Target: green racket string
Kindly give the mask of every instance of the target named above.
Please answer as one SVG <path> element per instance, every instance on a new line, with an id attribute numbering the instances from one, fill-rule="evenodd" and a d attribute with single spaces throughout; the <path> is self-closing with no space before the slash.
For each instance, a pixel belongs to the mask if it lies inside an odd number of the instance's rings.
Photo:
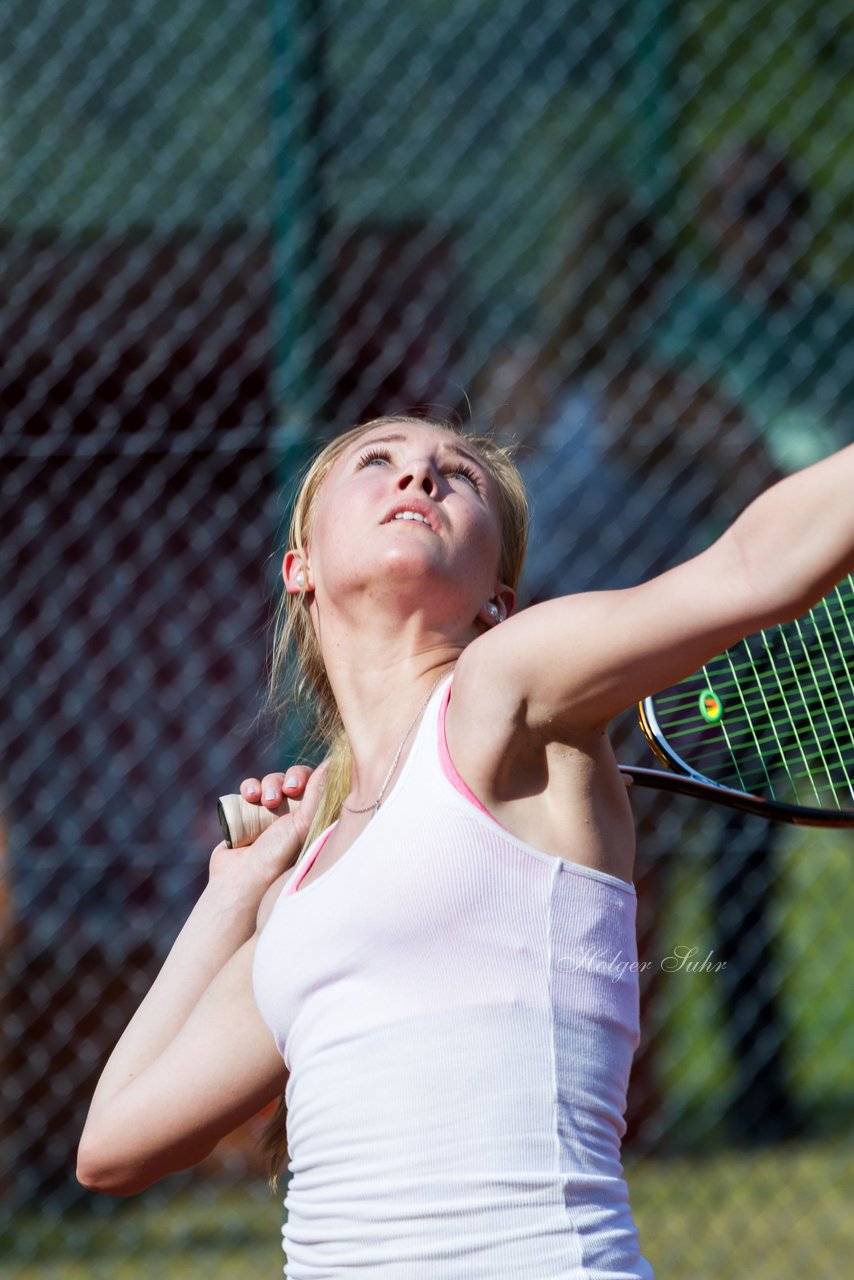
<path id="1" fill-rule="evenodd" d="M 829 686 L 839 705 L 851 745 L 854 746 L 854 735 L 850 721 L 845 714 L 846 709 L 842 691 L 837 681 L 837 675 L 831 664 L 829 655 L 825 646 L 823 631 L 819 628 L 816 633 L 816 640 L 827 670 Z M 833 743 L 839 760 L 842 776 L 847 776 L 846 762 L 843 757 L 840 743 L 834 731 L 832 718 L 822 695 L 822 699 L 830 732 L 830 736 Z M 835 627 L 831 624 L 830 635 L 839 642 L 835 632 Z M 821 696 L 821 687 L 818 688 Z"/>
<path id="2" fill-rule="evenodd" d="M 803 654 L 812 676 L 814 688 L 828 724 L 830 731 L 829 736 L 832 743 L 836 746 L 835 738 L 827 714 L 824 694 L 814 668 L 807 644 L 803 639 L 803 635 L 799 619 L 793 625 L 802 644 Z M 807 708 L 811 726 L 821 753 L 821 762 L 826 774 L 828 782 L 828 787 L 833 793 L 834 787 L 830 765 L 824 750 L 824 742 L 812 718 L 811 714 Z M 789 654 L 790 651 L 788 636 L 782 631 L 783 641 Z M 800 690 L 805 707 L 807 707 L 807 702 L 802 690 Z"/>
<path id="3" fill-rule="evenodd" d="M 783 701 L 792 735 L 805 766 L 805 774 L 813 790 L 817 801 L 821 803 L 821 796 L 815 783 L 813 770 L 808 763 L 803 743 L 792 715 L 790 697 L 783 694 Z M 800 694 L 806 708 L 802 682 L 793 664 L 784 633 L 780 633 L 790 657 L 795 690 Z M 779 672 L 774 660 L 773 647 L 767 640 L 767 634 L 763 632 L 771 671 L 779 686 Z M 781 747 L 781 753 L 792 784 L 792 797 L 797 799 L 798 789 L 793 778 L 785 752 Z M 814 733 L 819 760 L 823 760 L 823 748 L 820 738 Z M 776 723 L 772 716 L 771 722 L 776 731 Z M 812 721 L 807 708 L 808 717 L 812 726 Z"/>
<path id="4" fill-rule="evenodd" d="M 844 807 L 854 802 L 854 625 L 854 577 L 849 576 L 802 618 L 748 638 L 705 665 L 700 672 L 652 699 L 662 739 L 691 769 L 717 783 L 773 799 L 785 799 L 803 805 L 804 791 L 818 807 Z M 711 692 L 724 710 L 718 721 L 700 719 L 698 704 Z"/>

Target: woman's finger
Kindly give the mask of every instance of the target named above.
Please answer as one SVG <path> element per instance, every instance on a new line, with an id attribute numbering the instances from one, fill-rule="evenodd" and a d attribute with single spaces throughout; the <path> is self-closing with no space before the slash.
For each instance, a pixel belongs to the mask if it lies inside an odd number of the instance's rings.
<path id="1" fill-rule="evenodd" d="M 267 808 L 279 808 L 283 798 L 283 785 L 285 775 L 281 772 L 275 772 L 264 775 L 261 782 L 261 801 Z"/>
<path id="2" fill-rule="evenodd" d="M 289 766 L 286 772 L 272 772 L 264 775 L 263 779 L 252 778 L 244 779 L 239 788 L 242 797 L 252 803 L 261 803 L 269 809 L 277 809 L 282 803 L 283 799 L 298 799 L 302 796 L 313 771 L 311 767 L 303 765 Z"/>
<path id="3" fill-rule="evenodd" d="M 294 801 L 302 797 L 313 770 L 307 766 L 292 766 L 284 773 L 275 773 L 266 775 L 262 780 L 262 802 L 270 809 L 279 807 L 283 799 Z"/>
<path id="4" fill-rule="evenodd" d="M 284 775 L 283 789 L 289 798 L 301 796 L 305 789 L 311 776 L 314 771 L 312 767 L 304 765 L 292 765 L 286 771 Z"/>
<path id="5" fill-rule="evenodd" d="M 313 770 L 302 767 L 308 776 L 305 786 L 304 802 L 295 806 L 293 816 L 295 828 L 300 832 L 301 838 L 307 833 L 322 793 L 329 765 L 329 758 L 325 759 Z"/>

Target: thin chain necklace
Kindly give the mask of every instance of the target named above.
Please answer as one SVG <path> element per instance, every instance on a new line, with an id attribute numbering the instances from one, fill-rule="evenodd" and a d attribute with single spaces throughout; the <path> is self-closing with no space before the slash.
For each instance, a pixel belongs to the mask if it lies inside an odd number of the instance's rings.
<path id="1" fill-rule="evenodd" d="M 396 768 L 405 743 L 423 714 L 434 692 L 441 681 L 449 673 L 445 671 L 440 674 L 432 685 L 412 722 L 407 729 L 399 744 L 390 768 L 374 802 L 366 806 L 357 808 L 342 803 L 341 807 L 352 813 L 363 813 L 373 810 L 373 817 L 377 812 L 383 796 Z"/>

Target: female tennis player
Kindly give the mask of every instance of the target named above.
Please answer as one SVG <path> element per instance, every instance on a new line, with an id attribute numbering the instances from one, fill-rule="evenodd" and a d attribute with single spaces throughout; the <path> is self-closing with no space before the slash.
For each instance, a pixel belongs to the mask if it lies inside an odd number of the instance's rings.
<path id="1" fill-rule="evenodd" d="M 632 819 L 605 727 L 617 711 L 685 676 L 748 632 L 799 615 L 854 566 L 854 446 L 779 483 L 754 502 L 715 544 L 695 558 L 635 588 L 558 598 L 514 614 L 514 591 L 525 549 L 525 499 L 515 468 L 497 444 L 441 424 L 403 417 L 376 420 L 336 438 L 316 459 L 301 490 L 283 567 L 286 596 L 282 645 L 293 640 L 329 746 L 328 761 L 311 775 L 303 768 L 244 783 L 244 794 L 271 806 L 290 796 L 290 809 L 248 849 L 215 848 L 207 887 L 100 1078 L 80 1144 L 78 1177 L 89 1188 L 126 1196 L 205 1157 L 220 1138 L 286 1089 L 289 1168 L 284 1241 L 290 1280 L 351 1276 L 420 1280 L 645 1280 L 654 1273 L 641 1252 L 620 1161 L 627 1082 L 639 1036 Z"/>

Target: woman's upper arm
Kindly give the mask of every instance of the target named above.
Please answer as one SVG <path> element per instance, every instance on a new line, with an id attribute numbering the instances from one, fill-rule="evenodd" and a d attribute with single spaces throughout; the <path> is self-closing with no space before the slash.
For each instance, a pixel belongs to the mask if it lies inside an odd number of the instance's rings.
<path id="1" fill-rule="evenodd" d="M 502 695 L 519 707 L 519 719 L 530 729 L 587 730 L 603 725 L 631 704 L 690 675 L 715 655 L 759 627 L 769 624 L 766 603 L 746 578 L 736 545 L 724 537 L 697 557 L 641 585 L 626 590 L 593 592 L 555 599 L 528 608 L 485 635 L 461 659 L 462 688 L 503 689 Z"/>
<path id="2" fill-rule="evenodd" d="M 192 1166 L 208 1154 L 220 1139 L 254 1114 L 283 1090 L 286 1078 L 285 1066 L 271 1034 L 258 1013 L 252 987 L 252 967 L 257 933 L 233 955 L 209 986 L 176 1037 L 159 1058 L 135 1078 L 131 1078 L 108 1103 L 101 1105 L 96 1091 L 81 1140 L 78 1157 L 78 1179 L 89 1188 L 115 1194 L 132 1194 L 168 1174 Z"/>

